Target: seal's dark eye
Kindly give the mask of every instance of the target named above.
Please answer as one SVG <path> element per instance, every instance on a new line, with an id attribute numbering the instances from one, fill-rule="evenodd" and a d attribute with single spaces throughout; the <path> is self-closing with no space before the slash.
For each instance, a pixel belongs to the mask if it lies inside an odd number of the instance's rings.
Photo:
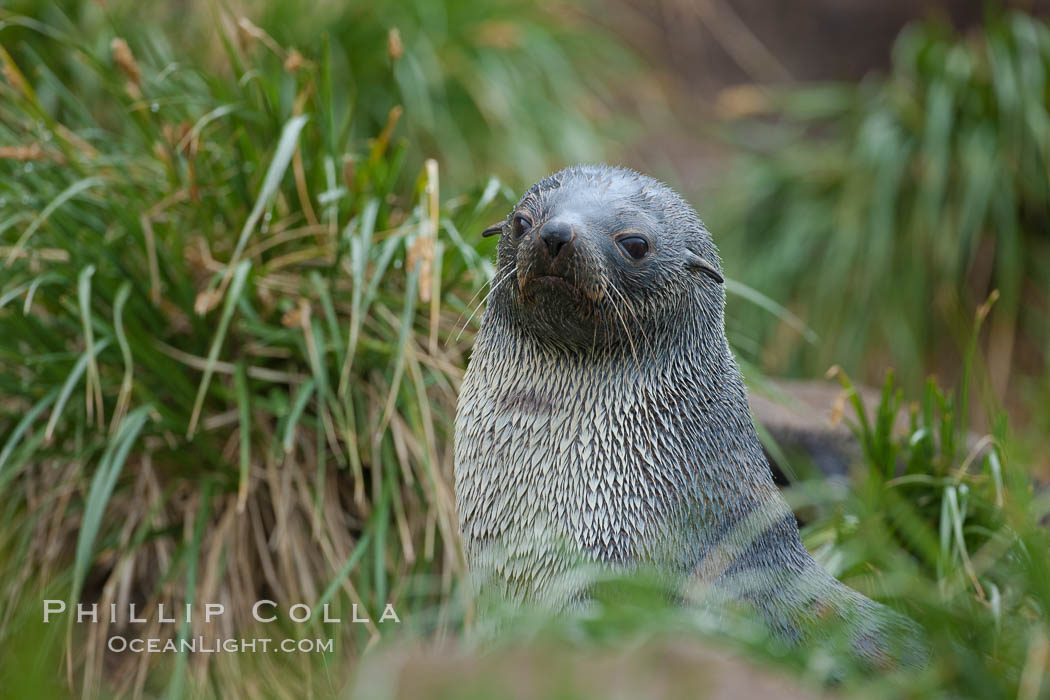
<path id="1" fill-rule="evenodd" d="M 513 221 L 513 230 L 516 237 L 519 237 L 528 233 L 532 226 L 532 221 L 527 217 L 521 214 L 519 214 L 514 216 Z"/>
<path id="2" fill-rule="evenodd" d="M 640 236 L 628 236 L 618 240 L 617 242 L 621 249 L 631 258 L 635 260 L 641 260 L 649 253 L 649 245 L 647 240 Z"/>

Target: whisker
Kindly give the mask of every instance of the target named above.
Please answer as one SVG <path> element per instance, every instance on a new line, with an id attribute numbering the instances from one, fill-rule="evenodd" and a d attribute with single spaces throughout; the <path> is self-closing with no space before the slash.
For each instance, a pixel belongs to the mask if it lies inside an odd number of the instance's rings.
<path id="1" fill-rule="evenodd" d="M 611 290 L 617 294 L 631 314 L 648 348 L 650 357 L 655 357 L 655 353 L 645 331 L 644 327 L 640 321 L 629 299 L 618 289 L 609 284 Z"/>
<path id="2" fill-rule="evenodd" d="M 491 285 L 493 279 L 488 279 L 485 284 L 481 285 L 477 291 L 472 296 L 465 306 L 468 308 L 472 307 L 480 294 L 485 291 L 486 286 Z M 457 319 L 453 327 L 458 327 L 466 313 L 465 309 Z M 492 277 L 498 276 L 498 270 L 497 273 Z M 446 348 L 447 346 L 449 341 L 446 341 Z"/>
<path id="3" fill-rule="evenodd" d="M 639 376 L 641 379 L 641 369 L 632 335 L 624 317 L 623 316 L 616 305 L 611 303 L 612 307 L 620 321 L 626 333 Z M 608 285 L 606 291 L 613 289 L 612 285 Z"/>
<path id="4" fill-rule="evenodd" d="M 626 333 L 639 377 L 639 382 L 642 384 L 644 392 L 644 382 L 642 382 L 642 372 L 632 335 L 624 317 L 620 312 L 616 305 L 612 304 L 613 309 L 616 313 Z M 656 445 L 656 441 L 653 433 L 654 425 L 649 409 L 648 403 L 643 395 L 640 404 L 645 417 L 643 424 L 645 428 L 650 445 Z M 605 291 L 615 291 L 630 309 L 630 304 L 624 297 L 624 295 L 611 284 L 608 284 Z M 639 328 L 642 332 L 644 338 L 644 330 L 639 322 Z M 636 323 L 638 321 L 637 316 L 635 316 Z M 650 345 L 650 353 L 652 349 Z"/>
<path id="5" fill-rule="evenodd" d="M 535 261 L 534 259 L 529 261 L 529 263 L 525 270 L 523 275 L 520 275 L 520 278 L 527 278 L 533 267 Z M 518 291 L 521 291 L 520 287 Z"/>
<path id="6" fill-rule="evenodd" d="M 515 264 L 498 282 L 492 284 L 488 292 L 477 305 L 467 319 L 460 328 L 455 338 L 455 342 L 458 342 L 462 334 L 480 309 L 484 305 L 499 286 L 503 284 L 509 279 L 516 274 L 517 269 Z"/>

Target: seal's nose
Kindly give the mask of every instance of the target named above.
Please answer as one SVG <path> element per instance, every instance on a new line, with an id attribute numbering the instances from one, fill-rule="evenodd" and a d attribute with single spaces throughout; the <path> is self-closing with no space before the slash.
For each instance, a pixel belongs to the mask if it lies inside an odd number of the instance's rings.
<path id="1" fill-rule="evenodd" d="M 569 223 L 561 220 L 553 220 L 546 223 L 540 231 L 539 237 L 545 246 L 552 260 L 556 259 L 569 245 L 573 238 L 573 232 Z"/>

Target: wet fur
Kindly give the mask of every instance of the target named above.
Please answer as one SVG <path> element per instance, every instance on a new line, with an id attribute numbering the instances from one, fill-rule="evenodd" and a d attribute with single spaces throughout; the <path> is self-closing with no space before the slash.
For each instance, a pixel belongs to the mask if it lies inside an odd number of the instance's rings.
<path id="1" fill-rule="evenodd" d="M 527 235 L 514 241 L 509 216 L 499 243 L 497 279 L 510 278 L 491 293 L 461 391 L 456 420 L 455 463 L 456 497 L 466 556 L 478 584 L 512 598 L 564 605 L 577 598 L 585 581 L 573 572 L 581 561 L 621 567 L 654 566 L 682 580 L 710 584 L 718 592 L 753 605 L 778 635 L 801 640 L 810 625 L 830 613 L 856 622 L 855 652 L 876 667 L 897 659 L 887 639 L 915 637 L 912 623 L 840 583 L 822 569 L 803 546 L 792 514 L 773 483 L 749 413 L 744 385 L 723 332 L 725 298 L 716 248 L 693 208 L 662 183 L 629 170 L 587 165 L 560 172 L 530 188 L 513 212 L 528 211 L 535 221 L 533 235 L 551 215 L 577 216 L 579 228 L 573 258 L 559 270 L 579 292 L 534 281 L 537 252 Z M 639 266 L 613 256 L 615 226 L 643 227 L 653 238 L 652 257 Z M 697 256 L 712 269 L 697 271 Z"/>

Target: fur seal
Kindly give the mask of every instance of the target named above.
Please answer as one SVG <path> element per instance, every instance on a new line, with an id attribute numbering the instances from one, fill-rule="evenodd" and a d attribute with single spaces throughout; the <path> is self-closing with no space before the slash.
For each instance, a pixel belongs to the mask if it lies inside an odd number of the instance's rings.
<path id="1" fill-rule="evenodd" d="M 496 273 L 458 401 L 455 435 L 455 491 L 465 553 L 475 584 L 510 598 L 566 607 L 585 594 L 580 562 L 622 569 L 650 566 L 753 606 L 776 635 L 801 641 L 810 627 L 831 613 L 850 621 L 854 654 L 877 668 L 922 657 L 915 623 L 843 585 L 820 566 L 802 544 L 794 517 L 773 482 L 749 412 L 746 390 L 724 333 L 725 294 L 719 256 L 710 235 L 692 207 L 666 185 L 631 170 L 600 165 L 571 167 L 547 177 L 527 191 L 505 221 L 485 233 L 500 235 Z"/>

